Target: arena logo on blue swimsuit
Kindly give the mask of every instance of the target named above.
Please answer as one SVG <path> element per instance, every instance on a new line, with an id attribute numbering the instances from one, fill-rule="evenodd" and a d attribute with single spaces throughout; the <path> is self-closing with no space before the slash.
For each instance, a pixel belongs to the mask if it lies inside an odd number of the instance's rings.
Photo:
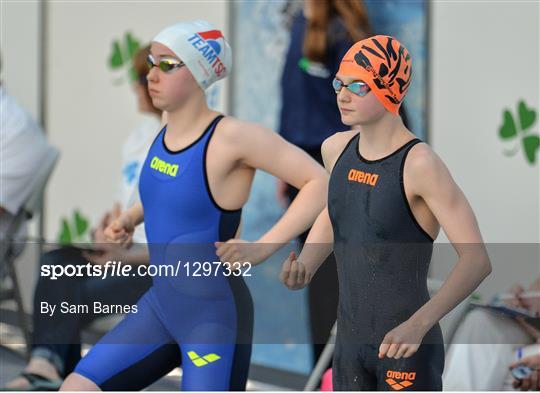
<path id="1" fill-rule="evenodd" d="M 151 161 L 150 166 L 153 169 L 170 176 L 175 177 L 176 177 L 178 170 L 178 164 L 171 164 L 164 161 L 160 159 L 156 156 L 155 155 Z"/>
<path id="2" fill-rule="evenodd" d="M 190 359 L 193 363 L 195 365 L 198 367 L 202 367 L 214 362 L 222 358 L 220 356 L 214 353 L 210 353 L 206 355 L 202 356 L 199 356 L 196 352 L 192 351 L 188 351 L 188 355 Z"/>
<path id="3" fill-rule="evenodd" d="M 213 68 L 218 78 L 222 73 L 226 71 L 226 67 L 218 57 L 221 51 L 222 46 L 219 42 L 224 40 L 222 33 L 218 30 L 210 30 L 212 31 L 201 32 L 193 34 L 188 40 L 194 48 L 198 50 Z"/>

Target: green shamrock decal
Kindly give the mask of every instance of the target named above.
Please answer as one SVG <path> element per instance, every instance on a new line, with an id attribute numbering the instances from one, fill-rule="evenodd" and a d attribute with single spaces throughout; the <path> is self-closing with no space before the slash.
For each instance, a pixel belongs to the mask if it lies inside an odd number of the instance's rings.
<path id="1" fill-rule="evenodd" d="M 88 241 L 88 236 L 89 222 L 78 210 L 74 210 L 72 218 L 71 223 L 66 219 L 62 217 L 61 223 L 61 227 L 60 232 L 58 238 L 58 242 L 63 245 L 70 245 L 78 242 L 80 243 Z"/>
<path id="2" fill-rule="evenodd" d="M 131 82 L 135 81 L 137 77 L 136 73 L 133 67 L 132 60 L 134 55 L 140 47 L 140 41 L 133 36 L 129 31 L 124 35 L 124 39 L 121 43 L 119 40 L 114 40 L 112 44 L 112 50 L 108 60 L 108 65 L 112 70 L 116 70 L 124 68 L 127 68 L 128 75 Z M 123 82 L 123 77 L 115 80 L 115 85 Z"/>
<path id="3" fill-rule="evenodd" d="M 514 156 L 519 150 L 520 146 L 519 141 L 521 143 L 527 162 L 532 165 L 536 164 L 538 150 L 540 149 L 540 136 L 536 134 L 531 134 L 532 128 L 537 119 L 537 112 L 532 108 L 527 107 L 526 103 L 523 100 L 518 103 L 517 112 L 518 122 L 516 122 L 514 117 L 508 108 L 503 113 L 503 123 L 499 130 L 499 135 L 502 140 L 517 143 L 512 150 L 505 150 L 504 154 L 508 156 Z"/>

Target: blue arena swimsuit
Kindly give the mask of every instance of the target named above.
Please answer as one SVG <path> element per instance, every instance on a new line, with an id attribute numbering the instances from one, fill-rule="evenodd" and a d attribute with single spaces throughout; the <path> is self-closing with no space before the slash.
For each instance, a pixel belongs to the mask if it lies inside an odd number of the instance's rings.
<path id="1" fill-rule="evenodd" d="M 140 176 L 139 189 L 144 212 L 144 219 L 151 264 L 155 266 L 171 265 L 176 268 L 178 261 L 182 262 L 177 272 L 172 276 L 161 275 L 153 277 L 153 286 L 141 298 L 137 304 L 137 313 L 131 313 L 95 345 L 76 367 L 75 372 L 89 378 L 103 390 L 141 390 L 181 364 L 183 369 L 182 390 L 245 390 L 250 360 L 253 323 L 253 304 L 249 290 L 242 277 L 230 274 L 220 265 L 208 276 L 194 276 L 195 262 L 218 262 L 214 242 L 233 238 L 239 226 L 242 210 L 225 210 L 218 205 L 210 192 L 206 169 L 206 156 L 209 143 L 217 125 L 224 116 L 220 115 L 212 122 L 198 139 L 180 151 L 169 151 L 164 142 L 166 127 L 161 130 L 151 146 Z M 185 262 L 190 263 L 190 269 L 183 268 Z"/>

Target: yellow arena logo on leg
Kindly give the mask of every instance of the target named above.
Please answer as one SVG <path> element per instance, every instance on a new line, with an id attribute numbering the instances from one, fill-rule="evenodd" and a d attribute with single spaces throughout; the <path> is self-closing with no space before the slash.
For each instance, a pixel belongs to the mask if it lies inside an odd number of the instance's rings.
<path id="1" fill-rule="evenodd" d="M 156 156 L 155 155 L 151 161 L 150 166 L 153 169 L 157 171 L 173 177 L 176 177 L 178 170 L 178 164 L 171 164 L 164 161 L 160 159 Z"/>
<path id="2" fill-rule="evenodd" d="M 188 355 L 191 361 L 198 367 L 206 366 L 207 365 L 216 361 L 220 359 L 221 357 L 216 354 L 212 353 L 203 356 L 199 356 L 196 352 L 192 351 L 188 351 Z"/>

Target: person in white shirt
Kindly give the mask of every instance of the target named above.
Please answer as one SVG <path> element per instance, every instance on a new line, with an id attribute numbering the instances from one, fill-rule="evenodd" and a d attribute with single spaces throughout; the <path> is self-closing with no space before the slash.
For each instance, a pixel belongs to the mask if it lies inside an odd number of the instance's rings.
<path id="1" fill-rule="evenodd" d="M 4 86 L 0 83 L 0 211 L 0 239 L 4 239 L 10 222 L 30 195 L 32 191 L 32 182 L 35 172 L 39 167 L 48 150 L 49 146 L 42 129 L 25 109 L 19 105 L 15 99 L 8 94 Z M 16 238 L 24 237 L 25 229 L 23 224 L 23 228 Z"/>
<path id="2" fill-rule="evenodd" d="M 137 97 L 138 111 L 149 116 L 143 123 L 130 134 L 122 146 L 122 178 L 117 198 L 111 209 L 104 214 L 92 232 L 92 250 L 83 250 L 73 247 L 63 247 L 44 254 L 41 261 L 41 265 L 70 264 L 104 264 L 108 261 L 120 261 L 124 264 L 148 264 L 148 256 L 144 228 L 138 228 L 133 239 L 137 246 L 129 250 L 108 243 L 105 238 L 103 232 L 107 225 L 126 209 L 138 200 L 138 177 L 149 147 L 161 128 L 160 124 L 161 112 L 153 106 L 147 90 L 146 75 L 148 71 L 146 60 L 150 47 L 145 47 L 136 53 L 133 59 L 134 68 L 139 79 L 133 85 Z M 30 361 L 20 375 L 5 386 L 9 389 L 38 390 L 58 390 L 65 376 L 71 372 L 81 356 L 80 330 L 102 315 L 93 314 L 57 314 L 52 317 L 36 312 L 32 315 L 34 328 L 32 339 L 32 349 Z M 55 305 L 67 300 L 81 304 L 100 302 L 104 304 L 134 304 L 152 283 L 149 277 L 137 276 L 135 277 L 84 277 L 78 281 L 71 278 L 60 278 L 54 281 L 45 276 L 39 278 L 34 297 L 34 311 L 43 300 Z"/>

